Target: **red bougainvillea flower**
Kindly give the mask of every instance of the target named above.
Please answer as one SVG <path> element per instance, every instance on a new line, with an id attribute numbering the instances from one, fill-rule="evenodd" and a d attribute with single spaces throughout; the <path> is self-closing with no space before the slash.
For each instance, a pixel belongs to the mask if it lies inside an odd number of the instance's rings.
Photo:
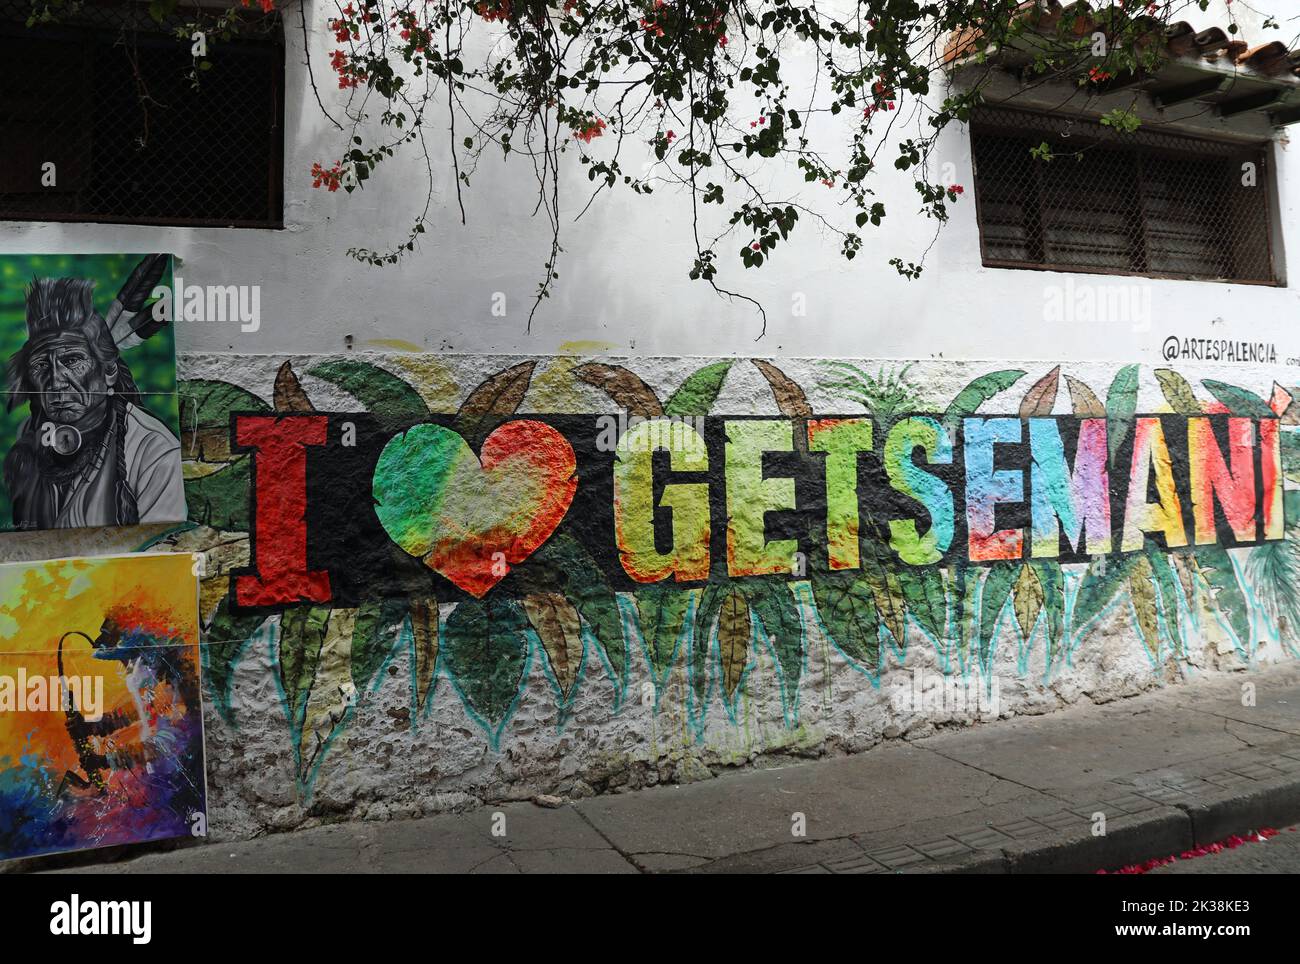
<path id="1" fill-rule="evenodd" d="M 601 118 L 595 118 L 586 122 L 585 126 L 579 128 L 575 128 L 574 136 L 585 143 L 590 143 L 593 138 L 601 136 L 607 124 Z"/>
<path id="2" fill-rule="evenodd" d="M 511 14 L 511 0 L 489 0 L 489 2 L 481 3 L 475 7 L 476 12 L 487 22 L 508 20 Z"/>
<path id="3" fill-rule="evenodd" d="M 1197 846 L 1178 855 L 1152 859 L 1140 864 L 1128 865 L 1109 872 L 1102 868 L 1095 872 L 1101 875 L 1110 874 L 1142 874 L 1158 867 L 1172 863 L 1176 860 L 1187 860 L 1214 854 L 1233 849 L 1248 843 L 1264 842 L 1279 833 L 1275 828 L 1262 828 L 1256 831 L 1250 831 L 1246 836 L 1232 835 L 1224 840 Z"/>
<path id="4" fill-rule="evenodd" d="M 752 250 L 757 251 L 761 251 L 761 245 L 758 241 L 751 244 Z"/>
<path id="5" fill-rule="evenodd" d="M 314 188 L 326 187 L 328 191 L 333 192 L 337 191 L 341 185 L 343 174 L 342 165 L 336 164 L 327 169 L 318 163 L 314 163 L 311 170 Z"/>
<path id="6" fill-rule="evenodd" d="M 639 24 L 646 31 L 656 37 L 663 37 L 666 33 L 653 14 L 653 11 L 657 11 L 662 9 L 666 6 L 664 0 L 655 0 L 653 10 L 650 15 L 640 19 Z"/>

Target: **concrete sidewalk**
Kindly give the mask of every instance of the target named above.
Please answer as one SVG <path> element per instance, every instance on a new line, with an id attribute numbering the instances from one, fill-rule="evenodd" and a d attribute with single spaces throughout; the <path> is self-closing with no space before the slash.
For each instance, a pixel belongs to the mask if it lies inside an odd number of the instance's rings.
<path id="1" fill-rule="evenodd" d="M 772 769 L 729 774 L 699 783 L 602 796 L 549 809 L 531 804 L 510 804 L 410 821 L 339 824 L 241 842 L 191 845 L 111 863 L 61 868 L 70 873 L 231 872 L 811 872 L 815 873 L 1089 871 L 1135 863 L 1266 826 L 1280 827 L 1300 820 L 1300 667 L 1288 666 L 1176 686 L 1128 700 L 945 732 L 922 740 L 885 744 L 869 752 Z M 1242 706 L 1245 683 L 1255 686 L 1255 706 Z"/>

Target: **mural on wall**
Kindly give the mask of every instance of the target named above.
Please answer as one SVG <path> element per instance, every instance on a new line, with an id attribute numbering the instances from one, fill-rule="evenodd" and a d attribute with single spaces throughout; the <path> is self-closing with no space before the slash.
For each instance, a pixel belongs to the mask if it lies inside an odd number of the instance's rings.
<path id="1" fill-rule="evenodd" d="M 0 859 L 146 841 L 205 832 L 205 787 L 195 563 L 189 554 L 147 554 L 0 565 Z"/>
<path id="2" fill-rule="evenodd" d="M 159 287 L 171 287 L 171 256 L 164 255 L 0 256 L 0 357 L 7 359 L 4 412 L 0 416 L 0 449 L 4 464 L 0 491 L 0 530 L 61 528 L 180 521 L 186 518 L 180 459 L 174 347 L 171 326 L 152 302 Z"/>
<path id="3" fill-rule="evenodd" d="M 1057 367 L 1035 379 L 1020 368 L 982 373 L 947 401 L 925 398 L 905 369 L 874 374 L 850 362 L 822 362 L 818 394 L 841 399 L 839 411 L 814 412 L 804 388 L 767 360 L 710 362 L 687 377 L 665 400 L 627 366 L 562 358 L 539 374 L 535 359 L 507 366 L 463 396 L 452 379 L 421 376 L 422 393 L 397 373 L 362 359 L 311 362 L 306 374 L 364 405 L 361 412 L 319 412 L 289 362 L 281 366 L 269 400 L 228 382 L 193 379 L 182 388 L 190 513 L 218 564 L 202 588 L 207 680 L 216 709 L 231 720 L 230 679 L 253 634 L 268 624 L 283 705 L 293 730 L 299 782 L 307 790 L 334 739 L 399 649 L 410 655 L 412 726 L 426 714 L 439 677 L 447 679 L 493 747 L 518 707 L 533 660 L 541 661 L 563 721 L 585 679 L 602 670 L 622 696 L 633 660 L 644 659 L 657 693 L 682 666 L 694 727 L 719 708 L 733 720 L 760 651 L 774 665 L 786 724 L 796 726 L 810 635 L 817 632 L 872 684 L 919 632 L 951 674 L 986 675 L 1008 630 L 1025 651 L 1041 645 L 1049 675 L 1067 666 L 1086 635 L 1117 611 L 1154 667 L 1176 659 L 1211 620 L 1245 661 L 1268 636 L 1294 656 L 1300 619 L 1300 504 L 1287 482 L 1300 482 L 1292 392 L 1274 384 L 1266 395 L 1207 378 L 1198 389 L 1171 368 L 1153 373 L 1166 403 L 1153 413 L 1138 410 L 1138 365 L 1120 369 L 1102 395 Z M 726 379 L 742 364 L 759 372 L 779 416 L 726 416 L 713 412 Z M 592 387 L 609 397 L 614 414 L 588 414 Z M 550 414 L 520 407 L 551 399 Z"/>

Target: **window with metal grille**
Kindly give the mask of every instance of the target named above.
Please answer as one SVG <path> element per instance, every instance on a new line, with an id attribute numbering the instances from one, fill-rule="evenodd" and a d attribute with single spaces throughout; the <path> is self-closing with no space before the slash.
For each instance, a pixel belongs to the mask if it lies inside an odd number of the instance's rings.
<path id="1" fill-rule="evenodd" d="M 977 208 L 984 265 L 991 266 L 1270 284 L 1278 284 L 1272 253 L 1270 164 L 1267 144 L 1227 142 L 1176 134 L 1147 125 L 1127 134 L 1088 120 L 984 107 L 976 112 L 971 124 Z M 1034 156 L 1045 144 L 1050 157 Z"/>
<path id="2" fill-rule="evenodd" d="M 235 24 L 232 38 L 210 37 L 206 59 L 192 56 L 192 40 L 177 38 L 177 28 L 195 12 L 158 25 L 149 17 L 145 4 L 113 2 L 72 6 L 53 23 L 26 26 L 32 7 L 28 0 L 0 0 L 0 219 L 132 223 L 193 226 L 282 227 L 284 44 L 278 15 L 249 17 Z"/>

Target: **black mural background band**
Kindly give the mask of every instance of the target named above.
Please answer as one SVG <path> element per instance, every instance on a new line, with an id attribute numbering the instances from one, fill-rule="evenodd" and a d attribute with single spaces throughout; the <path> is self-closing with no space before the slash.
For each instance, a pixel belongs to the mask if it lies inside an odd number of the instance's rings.
<path id="1" fill-rule="evenodd" d="M 308 569 L 328 571 L 334 606 L 355 606 L 372 598 L 420 595 L 450 603 L 472 597 L 392 542 L 376 514 L 371 482 L 381 454 L 390 440 L 410 427 L 362 413 L 315 413 L 282 418 L 328 418 L 327 444 L 307 447 L 306 516 Z M 766 513 L 765 538 L 797 540 L 808 573 L 827 570 L 825 453 L 808 451 L 805 420 L 766 416 L 708 416 L 686 420 L 692 426 L 702 426 L 709 466 L 708 472 L 673 472 L 667 451 L 652 454 L 656 549 L 671 550 L 671 509 L 660 504 L 666 485 L 693 482 L 709 484 L 711 581 L 727 579 L 727 511 L 724 473 L 727 422 L 762 420 L 792 423 L 794 451 L 763 453 L 763 476 L 795 479 L 796 508 Z M 570 508 L 550 539 L 575 539 L 618 591 L 638 586 L 621 565 L 615 533 L 613 486 L 614 452 L 601 442 L 610 415 L 520 415 L 477 422 L 469 432 L 456 416 L 434 416 L 424 421 L 462 431 L 474 452 L 497 425 L 520 418 L 542 422 L 561 432 L 576 454 L 578 485 Z M 932 524 L 926 507 L 891 486 L 881 455 L 885 436 L 878 421 L 859 415 L 818 415 L 817 422 L 840 418 L 873 421 L 873 449 L 858 454 L 858 502 L 862 539 L 875 541 L 895 565 L 903 565 L 889 547 L 888 520 L 912 519 L 923 534 Z M 913 450 L 913 462 L 945 483 L 954 498 L 954 537 L 940 565 L 967 562 L 966 480 L 963 432 L 957 431 L 949 464 L 928 464 L 923 449 Z M 1025 552 L 1029 554 L 1031 450 L 1024 424 L 1020 443 L 994 445 L 994 469 L 1021 471 L 1022 501 L 995 505 L 995 529 L 1025 529 Z M 1187 438 L 1188 416 L 1156 413 L 1134 417 L 1159 419 L 1168 448 L 1185 529 L 1194 538 Z M 491 592 L 514 596 L 562 588 L 570 574 L 538 553 L 512 569 Z M 1135 433 L 1129 430 L 1112 457 L 1109 473 L 1113 547 L 1120 548 Z M 1256 421 L 1254 470 L 1257 541 L 1238 543 L 1216 499 L 1213 513 L 1219 546 L 1226 548 L 1263 541 L 1263 469 Z M 1058 426 L 1068 466 L 1074 464 L 1081 420 L 1073 416 L 1049 416 Z M 1221 453 L 1228 453 L 1228 415 L 1206 415 Z M 1058 562 L 1085 562 L 1094 557 L 1076 552 L 1062 533 Z M 250 530 L 256 533 L 258 470 L 255 458 Z M 257 572 L 257 540 L 254 534 L 250 566 L 234 574 Z M 232 440 L 239 419 L 265 413 L 232 413 Z M 1153 473 L 1146 501 L 1157 502 Z M 739 578 L 790 580 L 793 574 Z M 913 413 L 942 422 L 942 413 Z M 1162 534 L 1147 537 L 1166 550 Z M 901 414 L 888 421 L 890 426 L 910 416 Z"/>

